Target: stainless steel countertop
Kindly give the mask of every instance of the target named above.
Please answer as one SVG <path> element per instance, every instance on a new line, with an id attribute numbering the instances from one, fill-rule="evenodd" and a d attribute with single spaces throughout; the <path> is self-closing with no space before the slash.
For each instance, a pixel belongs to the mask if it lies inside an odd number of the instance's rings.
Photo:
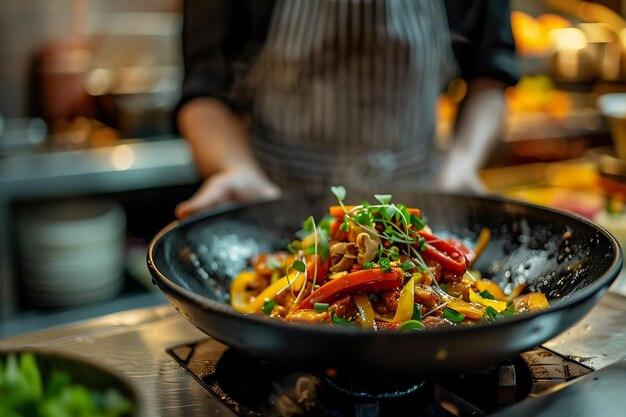
<path id="1" fill-rule="evenodd" d="M 169 305 L 150 308 L 123 312 L 62 327 L 0 340 L 0 348 L 37 347 L 65 351 L 96 360 L 104 366 L 113 368 L 130 379 L 138 389 L 143 405 L 141 416 L 234 416 L 232 412 L 217 399 L 213 398 L 166 353 L 167 348 L 196 341 L 208 337 L 187 321 Z M 619 360 L 626 353 L 626 298 L 616 293 L 608 293 L 586 317 L 573 328 L 545 344 L 549 348 L 577 359 L 596 369 L 603 368 Z"/>

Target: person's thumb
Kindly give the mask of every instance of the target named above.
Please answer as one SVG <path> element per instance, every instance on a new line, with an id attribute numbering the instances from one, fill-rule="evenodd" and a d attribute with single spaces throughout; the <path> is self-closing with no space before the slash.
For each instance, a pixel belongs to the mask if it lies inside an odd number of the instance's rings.
<path id="1" fill-rule="evenodd" d="M 191 215 L 198 211 L 197 204 L 195 204 L 193 197 L 190 199 L 182 202 L 177 205 L 175 209 L 175 215 L 178 219 L 182 219 Z"/>

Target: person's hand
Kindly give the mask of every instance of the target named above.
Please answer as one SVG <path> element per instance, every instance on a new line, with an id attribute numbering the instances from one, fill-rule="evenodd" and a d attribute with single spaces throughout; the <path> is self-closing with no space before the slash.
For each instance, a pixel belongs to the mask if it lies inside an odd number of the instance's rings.
<path id="1" fill-rule="evenodd" d="M 252 201 L 256 200 L 276 198 L 280 196 L 281 190 L 265 176 L 265 174 L 256 169 L 248 168 L 243 169 L 236 169 L 224 171 L 217 173 L 208 178 L 194 195 L 190 199 L 180 203 L 176 208 L 175 213 L 178 218 L 181 219 L 201 211 L 205 209 L 223 203 L 233 201 Z"/>
<path id="2" fill-rule="evenodd" d="M 475 166 L 474 161 L 470 158 L 463 155 L 450 155 L 444 163 L 437 179 L 437 188 L 443 191 L 480 194 L 488 191 L 478 174 L 478 170 Z"/>

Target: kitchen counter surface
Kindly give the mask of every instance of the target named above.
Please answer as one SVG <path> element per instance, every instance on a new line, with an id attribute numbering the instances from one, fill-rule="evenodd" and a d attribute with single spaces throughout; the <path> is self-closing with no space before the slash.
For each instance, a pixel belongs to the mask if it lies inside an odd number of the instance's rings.
<path id="1" fill-rule="evenodd" d="M 165 349 L 201 340 L 208 337 L 188 322 L 168 304 L 150 308 L 122 312 L 62 327 L 0 340 L 0 348 L 37 347 L 65 351 L 96 360 L 104 366 L 113 368 L 127 377 L 137 386 L 143 403 L 141 416 L 233 416 L 232 411 L 208 393 L 169 356 Z M 545 346 L 596 369 L 604 368 L 618 361 L 626 351 L 626 298 L 616 293 L 608 293 L 594 309 L 584 319 L 571 329 L 545 344 Z"/>

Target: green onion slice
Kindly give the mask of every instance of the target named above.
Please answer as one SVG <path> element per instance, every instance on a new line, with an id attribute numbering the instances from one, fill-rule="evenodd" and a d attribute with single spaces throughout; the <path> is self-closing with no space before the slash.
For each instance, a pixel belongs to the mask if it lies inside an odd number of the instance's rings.
<path id="1" fill-rule="evenodd" d="M 328 303 L 315 303 L 313 308 L 315 312 L 322 313 L 328 311 L 329 305 Z"/>
<path id="2" fill-rule="evenodd" d="M 466 316 L 463 314 L 453 309 L 446 306 L 443 311 L 443 317 L 447 319 L 456 324 L 460 323 L 464 320 Z"/>
<path id="3" fill-rule="evenodd" d="M 398 326 L 398 330 L 401 331 L 420 331 L 424 329 L 425 328 L 422 322 L 417 320 L 408 320 L 402 323 Z"/>
<path id="4" fill-rule="evenodd" d="M 495 297 L 487 290 L 485 290 L 479 293 L 480 296 L 486 299 L 495 300 Z"/>
<path id="5" fill-rule="evenodd" d="M 261 309 L 264 314 L 269 314 L 271 313 L 273 309 L 277 304 L 275 300 L 267 299 L 269 300 L 266 300 L 262 308 Z"/>

